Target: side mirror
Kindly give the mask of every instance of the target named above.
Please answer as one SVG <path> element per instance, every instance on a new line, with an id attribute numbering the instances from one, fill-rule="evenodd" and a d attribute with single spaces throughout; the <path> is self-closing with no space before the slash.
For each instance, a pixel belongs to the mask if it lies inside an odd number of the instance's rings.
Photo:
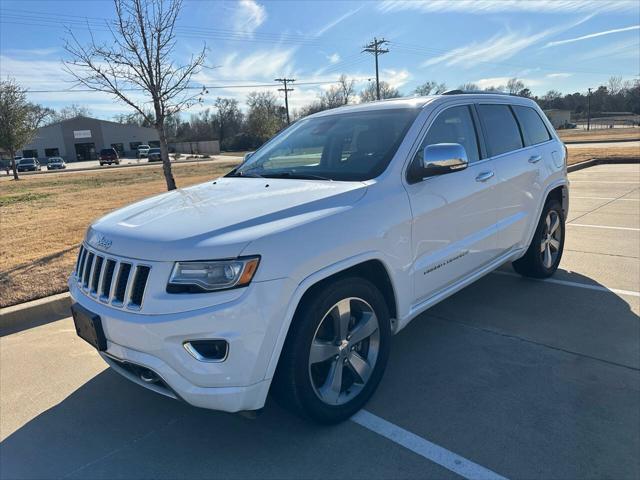
<path id="1" fill-rule="evenodd" d="M 245 153 L 243 160 L 243 162 L 246 162 L 255 152 L 252 151 L 250 152 Z"/>
<path id="2" fill-rule="evenodd" d="M 429 145 L 424 150 L 422 164 L 423 169 L 422 173 L 423 177 L 426 177 L 445 174 L 465 169 L 468 165 L 468 158 L 465 150 L 463 146 L 457 143 L 442 143 Z"/>

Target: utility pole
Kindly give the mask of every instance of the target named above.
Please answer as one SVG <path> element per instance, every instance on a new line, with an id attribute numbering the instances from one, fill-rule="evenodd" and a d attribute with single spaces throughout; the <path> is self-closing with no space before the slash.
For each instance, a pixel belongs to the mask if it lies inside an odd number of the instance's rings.
<path id="1" fill-rule="evenodd" d="M 373 53 L 375 58 L 376 82 L 376 94 L 377 100 L 380 100 L 380 87 L 379 78 L 378 57 L 379 55 L 390 52 L 387 48 L 379 48 L 382 46 L 389 43 L 387 40 L 383 39 L 378 40 L 375 36 L 374 40 L 367 45 L 366 44 L 361 52 Z"/>
<path id="2" fill-rule="evenodd" d="M 591 130 L 590 129 L 590 114 L 591 116 L 590 109 L 590 102 L 591 92 L 592 88 L 588 88 L 588 110 L 587 127 L 587 131 Z"/>
<path id="3" fill-rule="evenodd" d="M 283 88 L 279 88 L 278 91 L 283 91 L 285 95 L 285 105 L 287 122 L 288 126 L 290 123 L 290 119 L 288 103 L 288 92 L 293 91 L 293 88 L 288 88 L 286 84 L 295 82 L 295 79 L 288 78 L 278 78 L 274 80 L 283 84 Z"/>

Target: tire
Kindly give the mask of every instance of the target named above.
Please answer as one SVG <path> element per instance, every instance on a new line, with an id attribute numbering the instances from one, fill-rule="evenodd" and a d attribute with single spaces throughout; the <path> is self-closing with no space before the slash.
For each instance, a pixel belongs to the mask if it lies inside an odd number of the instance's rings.
<path id="1" fill-rule="evenodd" d="M 320 287 L 300 305 L 295 315 L 284 345 L 272 387 L 272 392 L 279 403 L 302 416 L 319 423 L 332 424 L 346 420 L 363 407 L 376 389 L 383 375 L 389 355 L 391 336 L 389 309 L 383 296 L 374 284 L 360 277 L 345 277 Z M 349 319 L 340 323 L 339 318 Z"/>
<path id="2" fill-rule="evenodd" d="M 536 278 L 546 278 L 554 274 L 561 260 L 565 238 L 565 219 L 561 204 L 557 199 L 548 199 L 543 210 L 531 243 L 524 256 L 512 263 L 514 270 L 524 276 Z"/>

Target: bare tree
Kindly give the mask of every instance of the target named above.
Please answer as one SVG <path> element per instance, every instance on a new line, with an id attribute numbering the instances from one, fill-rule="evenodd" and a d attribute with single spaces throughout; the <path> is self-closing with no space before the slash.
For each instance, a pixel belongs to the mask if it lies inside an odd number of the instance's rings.
<path id="1" fill-rule="evenodd" d="M 380 81 L 380 98 L 383 99 L 396 98 L 401 96 L 400 92 L 385 81 Z M 361 91 L 360 95 L 360 99 L 362 103 L 373 101 L 375 101 L 377 97 L 376 86 L 375 82 L 369 82 L 366 88 Z"/>
<path id="2" fill-rule="evenodd" d="M 165 126 L 165 119 L 199 102 L 204 89 L 194 92 L 190 82 L 194 75 L 200 71 L 205 59 L 205 46 L 184 65 L 176 65 L 172 57 L 176 44 L 176 21 L 182 5 L 182 0 L 114 0 L 117 20 L 106 23 L 113 39 L 109 42 L 98 43 L 91 32 L 91 42 L 83 46 L 71 30 L 65 48 L 72 58 L 65 62 L 66 70 L 74 76 L 80 84 L 92 90 L 107 93 L 131 107 L 155 127 L 159 135 L 164 174 L 168 190 L 174 190 L 176 186 L 169 159 Z M 145 108 L 148 103 L 152 104 L 152 113 Z M 142 98 L 133 92 L 143 92 Z"/>
<path id="3" fill-rule="evenodd" d="M 611 76 L 608 80 L 607 84 L 608 90 L 611 95 L 615 95 L 621 92 L 625 85 L 621 76 Z"/>
<path id="4" fill-rule="evenodd" d="M 64 107 L 58 111 L 55 112 L 51 117 L 51 121 L 56 122 L 77 117 L 79 116 L 90 117 L 92 114 L 90 110 L 86 107 L 74 103 L 74 104 Z"/>
<path id="5" fill-rule="evenodd" d="M 339 81 L 339 87 L 341 91 L 342 95 L 342 100 L 345 105 L 349 104 L 349 102 L 355 94 L 355 80 L 349 80 L 345 74 L 342 74 L 339 78 L 338 83 Z"/>
<path id="6" fill-rule="evenodd" d="M 19 180 L 15 159 L 15 153 L 33 140 L 37 130 L 46 118 L 51 114 L 51 110 L 34 104 L 27 101 L 25 90 L 12 80 L 0 81 L 0 148 L 6 151 L 11 157 L 11 162 L 14 180 Z"/>
<path id="7" fill-rule="evenodd" d="M 418 86 L 414 90 L 414 94 L 418 96 L 425 96 L 433 94 L 438 95 L 446 91 L 447 88 L 445 83 L 438 83 L 434 81 L 428 81 Z"/>
<path id="8" fill-rule="evenodd" d="M 479 86 L 475 83 L 464 83 L 458 87 L 459 90 L 468 91 L 476 91 L 480 90 Z"/>
<path id="9" fill-rule="evenodd" d="M 509 94 L 514 95 L 518 94 L 518 92 L 523 91 L 521 90 L 525 89 L 525 84 L 520 80 L 514 77 L 509 79 L 506 86 L 506 90 Z"/>

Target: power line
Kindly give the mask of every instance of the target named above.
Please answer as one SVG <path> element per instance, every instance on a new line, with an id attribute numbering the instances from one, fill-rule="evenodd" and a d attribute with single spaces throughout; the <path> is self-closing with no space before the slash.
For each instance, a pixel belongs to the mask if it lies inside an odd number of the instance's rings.
<path id="1" fill-rule="evenodd" d="M 365 46 L 362 52 L 373 53 L 375 58 L 376 84 L 376 90 L 377 100 L 380 100 L 379 68 L 378 67 L 378 56 L 385 53 L 389 53 L 389 50 L 385 48 L 379 48 L 384 45 L 389 43 L 385 38 L 378 40 L 375 36 L 372 42 Z"/>
<path id="2" fill-rule="evenodd" d="M 263 83 L 265 84 L 217 85 L 213 85 L 209 86 L 205 85 L 197 86 L 189 86 L 185 89 L 194 90 L 205 90 L 219 89 L 242 88 L 259 88 L 276 87 L 282 85 L 279 83 Z M 109 93 L 91 89 L 80 89 L 72 88 L 70 89 L 58 89 L 28 90 L 28 93 Z M 335 84 L 340 82 L 336 80 L 334 81 L 316 81 L 298 82 L 297 85 L 312 85 Z M 122 88 L 121 91 L 145 91 L 145 89 L 139 88 Z M 294 79 L 286 79 L 288 83 Z M 290 91 L 294 89 L 289 89 Z"/>
<path id="3" fill-rule="evenodd" d="M 278 91 L 283 91 L 285 95 L 285 105 L 287 121 L 287 124 L 290 124 L 290 119 L 288 101 L 288 92 L 293 91 L 293 88 L 288 88 L 286 84 L 295 82 L 295 79 L 289 78 L 283 77 L 285 78 L 278 78 L 273 80 L 283 84 L 283 88 L 279 88 Z"/>

